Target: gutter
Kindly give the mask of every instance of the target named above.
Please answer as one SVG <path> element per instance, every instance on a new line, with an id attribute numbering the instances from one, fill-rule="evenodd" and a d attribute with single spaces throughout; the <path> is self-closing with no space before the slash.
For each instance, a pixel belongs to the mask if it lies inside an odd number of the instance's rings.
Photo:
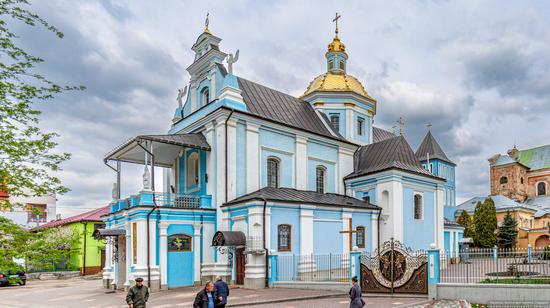
<path id="1" fill-rule="evenodd" d="M 269 278 L 268 279 L 269 274 L 269 263 L 268 265 L 269 259 L 269 252 L 266 246 L 266 216 L 267 200 L 264 198 L 262 198 L 264 203 L 263 204 L 263 225 L 262 223 L 263 229 L 263 247 L 265 251 L 265 287 L 268 288 L 269 286 L 269 282 L 268 284 Z"/>
<path id="2" fill-rule="evenodd" d="M 153 194 L 153 207 L 148 213 L 146 217 L 147 227 L 147 282 L 149 289 L 151 286 L 151 278 L 150 255 L 150 217 L 153 212 L 158 208 L 156 201 L 155 195 L 155 191 L 154 162 L 155 161 L 153 153 L 148 150 L 138 141 L 138 145 L 147 153 L 151 156 L 151 166 L 152 164 L 151 173 L 151 187 Z"/>

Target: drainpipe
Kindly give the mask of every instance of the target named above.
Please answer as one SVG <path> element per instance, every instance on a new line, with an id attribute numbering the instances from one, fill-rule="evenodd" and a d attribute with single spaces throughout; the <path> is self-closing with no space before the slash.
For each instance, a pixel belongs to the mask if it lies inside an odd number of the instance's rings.
<path id="1" fill-rule="evenodd" d="M 150 217 L 153 212 L 158 208 L 155 197 L 155 184 L 154 167 L 154 163 L 155 159 L 153 154 L 142 145 L 141 142 L 138 142 L 138 146 L 139 146 L 147 153 L 151 156 L 151 188 L 153 192 L 153 207 L 148 213 L 146 217 L 147 229 L 147 274 L 148 280 L 147 278 L 148 287 L 151 287 L 151 279 L 150 256 Z"/>
<path id="2" fill-rule="evenodd" d="M 268 266 L 269 258 L 269 252 L 267 248 L 266 241 L 266 216 L 267 200 L 264 198 L 262 198 L 264 203 L 263 204 L 263 232 L 263 247 L 265 251 L 265 288 L 269 287 L 268 281 L 269 269 L 269 264 Z"/>
<path id="3" fill-rule="evenodd" d="M 84 230 L 83 252 L 83 260 L 82 275 L 85 276 L 86 261 L 87 241 L 87 222 L 83 222 Z"/>
<path id="4" fill-rule="evenodd" d="M 234 109 L 231 109 L 231 111 L 227 118 L 225 122 L 225 203 L 229 202 L 228 201 L 228 145 L 227 147 L 228 141 L 228 133 L 227 129 L 229 120 L 232 116 L 234 112 Z"/>
<path id="5" fill-rule="evenodd" d="M 377 245 L 378 257 L 380 253 L 380 219 L 382 210 L 381 208 L 378 212 L 377 225 Z"/>

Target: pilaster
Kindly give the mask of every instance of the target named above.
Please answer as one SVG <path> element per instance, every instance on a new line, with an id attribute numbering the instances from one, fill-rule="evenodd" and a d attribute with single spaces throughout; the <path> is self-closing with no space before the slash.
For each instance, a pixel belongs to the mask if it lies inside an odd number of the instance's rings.
<path id="1" fill-rule="evenodd" d="M 247 142 L 246 149 L 246 156 L 247 160 L 246 165 L 246 173 L 247 179 L 246 183 L 247 187 L 246 192 L 249 193 L 256 191 L 260 188 L 260 160 L 259 137 L 259 125 L 252 123 L 246 123 L 246 138 Z"/>
<path id="2" fill-rule="evenodd" d="M 307 181 L 308 177 L 307 172 L 308 168 L 307 155 L 307 138 L 297 135 L 295 141 L 295 149 L 296 153 L 295 158 L 295 168 L 296 172 L 295 177 L 295 185 L 296 189 L 301 190 L 307 190 Z"/>
<path id="3" fill-rule="evenodd" d="M 194 265 L 194 281 L 196 285 L 200 284 L 201 277 L 200 276 L 201 272 L 200 270 L 201 266 L 200 259 L 200 252 L 202 251 L 201 238 L 201 227 L 202 227 L 201 223 L 194 223 L 193 249 Z"/>
<path id="4" fill-rule="evenodd" d="M 236 128 L 237 120 L 233 119 L 227 120 L 227 147 L 228 151 L 227 155 L 228 159 L 228 164 L 227 168 L 228 176 L 228 196 L 227 200 L 230 201 L 236 198 L 237 182 L 237 156 L 237 135 Z"/>
<path id="5" fill-rule="evenodd" d="M 159 240 L 160 244 L 159 249 L 159 255 L 160 261 L 159 259 L 160 271 L 160 286 L 162 290 L 167 289 L 167 251 L 167 232 L 168 224 L 165 222 L 161 222 L 159 225 Z"/>

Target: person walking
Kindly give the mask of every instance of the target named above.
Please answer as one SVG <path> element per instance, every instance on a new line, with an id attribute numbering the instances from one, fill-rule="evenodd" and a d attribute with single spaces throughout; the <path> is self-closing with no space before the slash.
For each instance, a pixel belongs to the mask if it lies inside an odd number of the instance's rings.
<path id="1" fill-rule="evenodd" d="M 143 278 L 139 277 L 135 279 L 136 284 L 129 289 L 126 297 L 126 301 L 130 308 L 146 308 L 146 303 L 149 297 L 149 292 L 148 287 L 143 285 Z"/>
<path id="2" fill-rule="evenodd" d="M 193 308 L 214 308 L 215 306 L 215 301 L 216 303 L 215 297 L 213 293 L 214 285 L 211 281 L 208 281 L 203 289 L 197 293 L 193 304 Z"/>
<path id="3" fill-rule="evenodd" d="M 350 300 L 350 308 L 361 308 L 366 305 L 364 301 L 361 297 L 361 290 L 359 285 L 358 284 L 358 280 L 357 276 L 353 276 L 355 277 L 352 277 L 352 286 L 349 292 Z"/>
<path id="4" fill-rule="evenodd" d="M 216 281 L 214 284 L 214 294 L 217 301 L 217 303 L 215 307 L 223 308 L 225 307 L 227 303 L 227 299 L 229 295 L 229 288 L 226 282 L 224 282 L 220 276 L 216 276 Z"/>

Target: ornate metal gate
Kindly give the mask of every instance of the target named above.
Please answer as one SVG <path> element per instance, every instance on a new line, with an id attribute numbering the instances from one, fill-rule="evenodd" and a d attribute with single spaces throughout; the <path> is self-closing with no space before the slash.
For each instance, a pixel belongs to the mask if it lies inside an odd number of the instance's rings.
<path id="1" fill-rule="evenodd" d="M 380 249 L 376 249 L 372 255 L 362 255 L 360 259 L 361 263 L 361 288 L 363 292 L 370 293 L 403 293 L 424 294 L 428 294 L 427 279 L 427 255 L 425 251 L 414 252 L 409 248 L 406 247 L 400 242 L 393 239 L 384 243 Z"/>

